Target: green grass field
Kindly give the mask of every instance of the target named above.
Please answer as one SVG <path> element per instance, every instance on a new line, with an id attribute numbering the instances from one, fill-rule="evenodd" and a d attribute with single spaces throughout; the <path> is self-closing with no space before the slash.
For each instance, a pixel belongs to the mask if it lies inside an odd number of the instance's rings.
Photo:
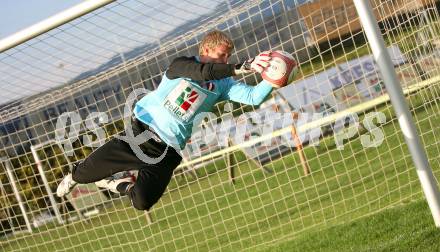
<path id="1" fill-rule="evenodd" d="M 144 251 L 148 250 L 169 251 L 181 250 L 194 251 L 211 251 L 216 250 L 233 251 L 242 250 L 281 251 L 364 251 L 368 250 L 421 251 L 439 251 L 439 232 L 435 227 L 426 204 L 413 166 L 397 122 L 388 106 L 383 106 L 374 110 L 384 112 L 388 121 L 380 127 L 386 139 L 378 148 L 364 148 L 361 144 L 360 137 L 365 131 L 347 141 L 343 150 L 338 150 L 332 137 L 324 138 L 317 147 L 306 147 L 305 152 L 312 171 L 311 175 L 304 177 L 297 153 L 289 154 L 265 166 L 275 172 L 266 173 L 244 157 L 242 152 L 235 152 L 237 180 L 235 186 L 228 181 L 228 171 L 223 160 L 200 170 L 198 179 L 173 180 L 168 191 L 152 211 L 153 224 L 148 224 L 144 213 L 132 209 L 126 199 L 118 199 L 97 216 L 89 220 L 62 226 L 51 224 L 35 230 L 33 234 L 22 234 L 0 240 L 1 251 L 52 251 L 56 250 L 79 251 Z M 409 100 L 425 147 L 436 176 L 440 176 L 440 128 L 439 97 L 437 88 L 431 87 L 412 96 Z"/>
<path id="2" fill-rule="evenodd" d="M 438 241 L 440 238 L 440 232 L 433 224 L 432 217 L 426 202 L 422 201 L 418 201 L 403 206 L 399 206 L 379 212 L 379 213 L 366 217 L 348 223 L 336 225 L 317 231 L 304 232 L 293 239 L 279 243 L 273 246 L 264 248 L 258 251 L 440 251 L 440 245 Z"/>

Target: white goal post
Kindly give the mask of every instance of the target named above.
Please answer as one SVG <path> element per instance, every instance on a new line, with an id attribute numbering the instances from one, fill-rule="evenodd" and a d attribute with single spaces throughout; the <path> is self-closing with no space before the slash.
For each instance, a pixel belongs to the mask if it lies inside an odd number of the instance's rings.
<path id="1" fill-rule="evenodd" d="M 354 0 L 355 5 L 357 10 L 377 63 L 381 72 L 385 85 L 390 96 L 391 101 L 396 111 L 396 115 L 399 119 L 399 123 L 411 154 L 416 169 L 436 226 L 440 229 L 440 195 L 436 179 L 435 179 L 426 154 L 421 143 L 416 127 L 413 121 L 411 113 L 405 101 L 404 95 L 393 66 L 392 61 L 389 55 L 385 53 L 386 47 L 375 18 L 371 5 L 368 1 L 358 0 Z"/>
<path id="2" fill-rule="evenodd" d="M 27 28 L 5 38 L 0 40 L 0 53 L 1 53 L 7 50 L 25 42 L 62 25 L 70 21 L 75 19 L 115 1 L 116 0 L 96 0 L 94 1 L 85 1 L 71 8 L 61 12 L 55 15 Z"/>

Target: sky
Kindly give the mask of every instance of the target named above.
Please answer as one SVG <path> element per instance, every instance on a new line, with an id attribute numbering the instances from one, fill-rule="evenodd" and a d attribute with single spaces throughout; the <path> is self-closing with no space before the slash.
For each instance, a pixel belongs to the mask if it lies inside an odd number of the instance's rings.
<path id="1" fill-rule="evenodd" d="M 201 16 L 211 13 L 225 0 L 135 0 L 133 1 L 120 1 L 116 3 L 107 5 L 103 8 L 74 20 L 51 31 L 8 50 L 0 54 L 0 105 L 45 91 L 63 85 L 89 71 L 97 71 L 103 66 L 109 66 L 109 62 L 118 63 L 115 59 L 124 58 L 122 53 L 129 52 L 149 44 L 166 43 L 160 40 L 181 25 L 187 24 L 198 25 L 193 21 L 202 22 Z M 33 25 L 80 3 L 86 0 L 0 0 L 0 40 L 21 30 Z M 237 2 L 244 1 L 230 0 Z"/>
<path id="2" fill-rule="evenodd" d="M 82 0 L 0 0 L 0 39 L 2 39 L 49 17 L 82 2 Z"/>

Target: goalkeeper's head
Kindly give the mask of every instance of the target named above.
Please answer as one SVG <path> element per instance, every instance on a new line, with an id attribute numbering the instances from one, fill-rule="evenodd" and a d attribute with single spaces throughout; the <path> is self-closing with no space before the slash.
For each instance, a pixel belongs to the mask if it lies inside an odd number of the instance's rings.
<path id="1" fill-rule="evenodd" d="M 206 34 L 202 40 L 199 47 L 199 52 L 200 58 L 203 63 L 227 63 L 230 56 L 234 47 L 233 41 L 224 33 L 218 30 L 214 30 Z"/>

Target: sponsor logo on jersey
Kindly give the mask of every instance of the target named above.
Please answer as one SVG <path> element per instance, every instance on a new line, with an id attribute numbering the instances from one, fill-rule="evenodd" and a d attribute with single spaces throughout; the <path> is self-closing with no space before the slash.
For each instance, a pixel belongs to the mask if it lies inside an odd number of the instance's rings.
<path id="1" fill-rule="evenodd" d="M 180 93 L 180 94 L 175 101 L 175 103 L 179 106 L 185 111 L 187 111 L 196 100 L 198 99 L 199 95 L 196 91 L 192 90 L 190 87 L 186 87 L 184 91 Z"/>
<path id="2" fill-rule="evenodd" d="M 164 107 L 168 109 L 174 116 L 185 121 L 191 118 L 203 102 L 207 95 L 197 90 L 188 82 L 183 80 L 179 84 L 166 98 L 163 103 Z"/>

